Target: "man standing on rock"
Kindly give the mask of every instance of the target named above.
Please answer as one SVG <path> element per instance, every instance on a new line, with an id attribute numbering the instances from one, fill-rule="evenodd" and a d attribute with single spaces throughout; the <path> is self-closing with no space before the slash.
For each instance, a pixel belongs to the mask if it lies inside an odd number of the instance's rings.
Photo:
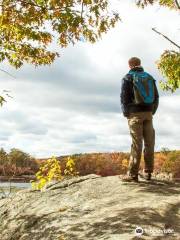
<path id="1" fill-rule="evenodd" d="M 140 163 L 142 150 L 143 140 L 144 142 L 144 161 L 145 163 L 144 176 L 147 180 L 151 180 L 151 175 L 153 171 L 154 163 L 154 155 L 155 133 L 152 119 L 158 107 L 159 101 L 159 96 L 158 92 L 154 78 L 141 67 L 141 60 L 136 57 L 132 57 L 128 62 L 130 69 L 129 73 L 122 79 L 122 84 L 120 97 L 123 115 L 127 118 L 131 137 L 132 139 L 131 152 L 128 173 L 122 179 L 123 181 L 132 182 L 138 182 L 138 174 Z"/>

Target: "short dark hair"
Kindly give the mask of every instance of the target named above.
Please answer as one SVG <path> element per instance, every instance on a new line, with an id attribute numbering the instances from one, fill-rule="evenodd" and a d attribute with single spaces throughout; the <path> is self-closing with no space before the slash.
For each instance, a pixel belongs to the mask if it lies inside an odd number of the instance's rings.
<path id="1" fill-rule="evenodd" d="M 130 58 L 128 62 L 130 67 L 134 67 L 142 65 L 141 64 L 141 60 L 140 59 L 136 57 L 131 57 L 133 58 Z"/>

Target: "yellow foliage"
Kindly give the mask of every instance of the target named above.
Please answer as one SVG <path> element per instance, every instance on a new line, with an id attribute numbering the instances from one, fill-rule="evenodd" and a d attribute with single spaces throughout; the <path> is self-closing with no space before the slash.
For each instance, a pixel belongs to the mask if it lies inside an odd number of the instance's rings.
<path id="1" fill-rule="evenodd" d="M 67 177 L 67 175 L 70 176 L 76 176 L 80 173 L 76 171 L 75 162 L 73 158 L 69 157 L 67 159 L 66 166 L 66 170 L 65 168 L 64 173 Z"/>
<path id="2" fill-rule="evenodd" d="M 127 159 L 123 159 L 122 162 L 122 169 L 127 169 L 129 164 L 129 161 Z"/>
<path id="3" fill-rule="evenodd" d="M 36 190 L 40 190 L 44 187 L 46 183 L 50 182 L 52 180 L 62 180 L 63 176 L 62 178 L 61 171 L 61 167 L 59 162 L 55 157 L 51 157 L 53 158 L 47 160 L 40 168 L 38 172 L 36 174 L 36 180 L 31 182 L 32 186 L 32 188 Z"/>
<path id="4" fill-rule="evenodd" d="M 55 180 L 59 181 L 63 179 L 60 162 L 54 157 L 50 158 L 52 159 L 48 159 L 45 163 L 43 163 L 39 170 L 36 174 L 36 179 L 35 181 L 31 181 L 32 188 L 36 190 L 40 190 L 49 182 L 53 180 Z M 76 171 L 75 162 L 71 157 L 69 157 L 67 158 L 66 167 L 64 171 L 64 175 L 69 176 L 76 176 L 80 173 Z"/>

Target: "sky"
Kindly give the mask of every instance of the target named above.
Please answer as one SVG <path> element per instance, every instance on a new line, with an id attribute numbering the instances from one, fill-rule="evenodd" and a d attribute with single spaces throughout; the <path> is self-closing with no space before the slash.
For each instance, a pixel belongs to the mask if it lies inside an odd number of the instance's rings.
<path id="1" fill-rule="evenodd" d="M 1 69 L 7 71 L 16 77 L 15 79 L 0 71 L 0 90 L 9 90 L 12 97 L 0 110 L 0 146 L 9 152 L 11 148 L 17 148 L 39 158 L 79 153 L 130 151 L 131 140 L 127 123 L 127 119 L 123 117 L 120 105 L 120 97 L 121 81 L 125 74 L 129 71 L 127 62 L 130 57 L 135 56 L 141 58 L 144 69 L 150 73 L 156 80 L 160 96 L 159 108 L 153 118 L 156 135 L 156 143 L 155 150 L 158 151 L 165 147 L 171 149 L 180 149 L 180 126 L 179 122 L 180 114 L 179 104 L 180 100 L 180 90 L 173 93 L 163 92 L 159 86 L 159 81 L 163 79 L 156 66 L 156 62 L 165 49 L 174 49 L 170 43 L 150 29 L 154 27 L 176 41 L 180 39 L 179 22 L 179 13 L 157 6 L 150 6 L 143 10 L 136 7 L 132 0 L 114 0 L 111 4 L 114 10 L 118 11 L 122 20 L 100 40 L 95 44 L 80 42 L 63 50 L 54 46 L 62 55 L 50 66 L 36 68 L 26 64 L 18 71 L 6 64 L 1 63 Z"/>

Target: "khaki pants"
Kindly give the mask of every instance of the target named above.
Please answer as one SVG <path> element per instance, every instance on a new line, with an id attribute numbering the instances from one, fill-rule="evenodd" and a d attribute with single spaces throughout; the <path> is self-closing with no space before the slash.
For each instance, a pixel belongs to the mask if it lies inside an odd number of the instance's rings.
<path id="1" fill-rule="evenodd" d="M 153 171 L 154 163 L 154 152 L 155 136 L 155 132 L 153 127 L 152 118 L 152 113 L 150 112 L 139 112 L 135 113 L 130 113 L 129 117 L 128 118 L 128 123 L 130 131 L 131 136 L 132 138 L 131 153 L 129 165 L 129 174 L 133 176 L 138 174 L 141 157 L 143 142 L 144 140 L 144 152 L 145 172 L 150 173 L 154 172 Z"/>

